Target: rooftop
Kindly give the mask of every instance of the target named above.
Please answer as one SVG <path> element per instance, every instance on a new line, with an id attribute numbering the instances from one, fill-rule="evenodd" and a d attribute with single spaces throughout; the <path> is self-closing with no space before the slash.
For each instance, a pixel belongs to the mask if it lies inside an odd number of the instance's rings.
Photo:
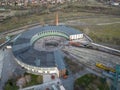
<path id="1" fill-rule="evenodd" d="M 13 53 L 18 60 L 29 65 L 35 66 L 38 67 L 56 67 L 57 65 L 58 69 L 62 69 L 65 68 L 65 65 L 64 65 L 62 52 L 58 49 L 57 51 L 41 51 L 35 50 L 31 44 L 30 43 L 31 38 L 35 35 L 39 33 L 45 31 L 43 32 L 50 31 L 58 31 L 66 34 L 67 35 L 77 34 L 81 33 L 81 32 L 72 28 L 65 26 L 46 26 L 42 27 L 39 26 L 35 27 L 29 29 L 31 30 L 26 31 L 19 35 L 15 39 L 12 47 Z"/>

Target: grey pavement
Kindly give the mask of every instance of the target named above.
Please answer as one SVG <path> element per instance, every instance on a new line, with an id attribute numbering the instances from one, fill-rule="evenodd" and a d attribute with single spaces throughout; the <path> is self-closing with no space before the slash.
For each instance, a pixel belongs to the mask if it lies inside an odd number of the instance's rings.
<path id="1" fill-rule="evenodd" d="M 12 54 L 11 50 L 4 50 L 2 53 L 4 54 L 3 63 L 3 67 L 2 71 L 1 76 L 2 77 L 0 81 L 0 90 L 3 90 L 3 87 L 6 81 L 12 77 L 15 70 L 16 69 L 20 66 L 17 66 L 17 64 L 14 60 L 14 58 Z"/>
<path id="2" fill-rule="evenodd" d="M 75 74 L 70 73 L 72 74 L 68 75 L 68 78 L 66 79 L 61 78 L 61 81 L 66 90 L 74 90 L 74 81 L 78 78 L 84 76 L 84 75 L 90 73 L 86 70 L 84 70 L 79 72 Z"/>
<path id="3" fill-rule="evenodd" d="M 53 79 L 51 78 L 51 74 L 44 74 L 43 77 L 43 83 L 45 83 L 57 80 L 58 79 L 57 75 L 54 74 L 55 78 Z"/>
<path id="4" fill-rule="evenodd" d="M 1 77 L 2 70 L 3 66 L 3 62 L 4 56 L 3 50 L 0 50 L 0 79 Z"/>
<path id="5" fill-rule="evenodd" d="M 52 85 L 58 85 L 58 81 L 60 85 L 61 83 L 60 79 L 56 79 L 56 80 L 49 82 L 38 85 L 36 85 L 28 87 L 21 89 L 19 90 L 46 90 L 47 86 L 49 88 L 51 88 Z"/>

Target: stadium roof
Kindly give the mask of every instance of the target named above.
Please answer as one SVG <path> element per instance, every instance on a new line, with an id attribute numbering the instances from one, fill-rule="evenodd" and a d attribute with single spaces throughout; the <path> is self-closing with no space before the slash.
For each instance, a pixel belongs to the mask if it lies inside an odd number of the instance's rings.
<path id="1" fill-rule="evenodd" d="M 57 65 L 58 68 L 61 69 L 65 68 L 65 65 L 64 65 L 62 53 L 59 51 L 52 52 L 40 51 L 35 50 L 30 44 L 30 41 L 32 37 L 38 33 L 45 31 L 57 31 L 66 33 L 68 35 L 76 34 L 80 34 L 81 32 L 78 30 L 65 26 L 43 26 L 45 27 L 36 26 L 38 27 L 30 28 L 30 30 L 26 31 L 21 34 L 16 38 L 15 39 L 12 47 L 13 53 L 18 60 L 30 65 L 40 67 L 53 67 Z"/>
<path id="2" fill-rule="evenodd" d="M 24 32 L 20 37 L 20 38 L 24 38 L 28 39 L 33 38 L 31 37 L 38 33 L 40 32 L 47 31 L 58 31 L 63 32 L 69 35 L 78 34 L 83 33 L 81 32 L 80 31 L 70 27 L 61 25 L 62 26 L 47 26 L 41 27 L 41 26 L 33 28 L 32 28 L 29 30 Z"/>

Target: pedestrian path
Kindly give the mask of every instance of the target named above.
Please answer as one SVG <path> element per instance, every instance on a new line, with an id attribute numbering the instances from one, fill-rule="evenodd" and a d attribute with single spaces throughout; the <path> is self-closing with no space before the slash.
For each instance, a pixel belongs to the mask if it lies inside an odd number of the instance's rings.
<path id="1" fill-rule="evenodd" d="M 0 51 L 0 79 L 1 77 L 2 72 L 3 64 L 4 52 L 1 50 Z"/>

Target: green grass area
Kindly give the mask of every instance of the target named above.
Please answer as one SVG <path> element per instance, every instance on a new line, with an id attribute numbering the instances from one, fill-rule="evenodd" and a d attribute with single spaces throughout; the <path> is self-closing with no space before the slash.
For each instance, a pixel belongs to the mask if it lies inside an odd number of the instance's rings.
<path id="1" fill-rule="evenodd" d="M 93 31 L 91 31 L 91 37 L 94 37 L 96 35 L 96 37 L 98 37 L 99 40 L 101 38 L 101 40 L 104 40 L 106 42 L 105 40 L 108 40 L 108 42 L 113 43 L 113 44 L 117 44 L 120 45 L 120 42 L 116 41 L 117 39 L 120 39 L 120 29 L 119 29 L 120 28 L 120 24 L 113 24 L 113 25 L 102 25 L 102 26 L 93 26 L 93 27 L 90 27 L 91 30 L 93 30 Z M 116 42 L 114 42 L 114 39 Z M 116 40 L 115 39 L 116 39 Z M 118 43 L 117 42 L 118 42 Z"/>
<path id="2" fill-rule="evenodd" d="M 60 10 L 57 11 L 61 12 L 59 14 L 59 16 L 61 20 L 59 21 L 66 21 L 69 17 L 69 19 L 73 17 L 84 16 L 98 16 L 98 14 L 97 15 L 96 11 L 100 13 L 99 14 L 103 14 L 101 12 L 109 13 L 109 12 L 113 14 L 116 13 L 120 14 L 120 9 L 115 7 L 106 7 L 106 6 L 99 3 L 94 0 L 90 1 L 84 1 L 71 3 L 67 3 L 60 5 L 53 6 L 48 8 L 41 7 L 31 8 L 27 10 L 13 10 L 14 14 L 15 12 L 15 17 L 11 17 L 11 18 L 8 17 L 5 21 L 0 23 L 0 32 L 6 31 L 16 28 L 27 25 L 33 23 L 40 23 L 42 24 L 47 22 L 45 21 L 51 20 L 53 21 L 49 23 L 54 23 L 55 16 L 54 12 L 58 9 L 55 8 L 60 7 Z M 55 10 L 50 12 L 50 10 L 48 10 L 53 8 L 57 9 Z M 45 11 L 46 11 L 46 13 L 41 13 Z M 47 13 L 48 12 L 50 13 Z"/>
<path id="3" fill-rule="evenodd" d="M 120 28 L 119 30 L 120 26 L 120 23 L 115 23 L 117 24 L 103 25 L 98 25 L 84 26 L 73 26 L 76 28 L 82 31 L 88 35 L 88 36 L 92 38 L 94 42 L 101 43 L 107 43 L 113 45 L 120 45 Z"/>
<path id="4" fill-rule="evenodd" d="M 99 42 L 111 44 L 118 45 L 120 45 L 120 23 L 115 23 L 113 22 L 120 22 L 120 17 L 115 15 L 120 15 L 120 9 L 116 7 L 111 7 L 98 3 L 94 0 L 90 0 L 87 2 L 84 1 L 79 3 L 78 2 L 72 3 L 66 3 L 62 5 L 57 5 L 62 8 L 58 11 L 59 13 L 59 20 L 60 22 L 64 22 L 68 20 L 77 20 L 78 22 L 82 22 L 87 24 L 89 25 L 81 26 L 74 26 L 74 27 L 79 29 L 84 32 L 92 38 L 93 40 L 94 41 L 98 43 Z M 5 20 L 6 21 L 0 23 L 0 32 L 7 31 L 11 30 L 12 29 L 18 28 L 29 24 L 36 23 L 40 23 L 41 25 L 48 24 L 54 24 L 55 20 L 55 11 L 47 13 L 45 13 L 41 14 L 39 11 L 40 8 L 34 8 L 35 13 L 30 14 L 17 15 L 14 17 L 9 18 Z M 101 24 L 99 23 L 114 23 L 114 24 L 102 25 L 98 25 L 96 24 Z M 15 11 L 19 14 L 21 14 L 19 13 L 24 11 Z M 50 8 L 57 7 L 55 6 L 54 6 Z M 28 12 L 26 9 L 25 13 Z M 46 9 L 44 8 L 46 11 L 47 9 L 46 7 Z M 111 16 L 114 15 L 116 16 Z M 106 14 L 108 15 L 105 15 Z M 49 21 L 51 22 L 48 22 Z"/>
<path id="5" fill-rule="evenodd" d="M 24 86 L 26 87 L 34 85 L 41 84 L 43 83 L 43 77 L 40 75 L 28 74 L 28 73 L 24 75 L 30 75 L 31 77 L 31 82 L 28 83 Z"/>
<path id="6" fill-rule="evenodd" d="M 81 90 L 79 89 L 84 90 L 109 90 L 109 88 L 106 82 L 106 79 L 104 78 L 102 78 L 92 74 L 87 74 L 77 79 L 74 84 L 74 90 Z"/>
<path id="7" fill-rule="evenodd" d="M 4 43 L 6 39 L 5 38 L 1 38 L 0 40 L 0 44 Z"/>
<path id="8" fill-rule="evenodd" d="M 19 89 L 16 85 L 16 80 L 11 79 L 9 80 L 8 80 L 4 88 L 4 90 L 18 90 Z"/>
<path id="9" fill-rule="evenodd" d="M 79 20 L 76 21 L 87 23 L 85 24 L 88 24 L 96 25 L 104 23 L 108 23 L 109 26 L 109 23 L 113 24 L 111 23 L 116 24 L 118 23 L 119 25 L 120 21 L 120 17 L 112 16 L 100 15 L 98 16 L 95 17 L 95 16 L 92 18 L 87 17 L 89 18 L 82 18 L 84 19 L 80 18 Z"/>
<path id="10" fill-rule="evenodd" d="M 34 23 L 47 24 L 48 22 L 46 21 L 52 21 L 48 24 L 53 24 L 55 21 L 55 14 L 54 12 L 47 14 L 41 14 L 43 15 L 37 14 L 30 15 L 24 16 L 25 15 L 17 17 L 13 17 L 8 19 L 3 22 L 0 23 L 0 32 L 6 31 L 10 31 L 9 30 L 17 28 L 23 26 Z M 96 15 L 93 13 L 79 12 L 75 13 L 71 12 L 68 13 L 64 12 L 59 12 L 59 16 L 60 20 L 59 18 L 60 21 L 65 21 L 69 18 L 70 20 L 71 17 L 86 16 L 92 16 Z"/>
<path id="11" fill-rule="evenodd" d="M 34 85 L 41 84 L 43 83 L 43 77 L 41 75 L 37 75 L 26 73 L 24 74 L 26 75 L 30 75 L 31 79 L 29 83 L 26 83 L 23 87 L 23 88 L 26 87 Z M 8 80 L 6 84 L 5 85 L 4 90 L 18 90 L 19 88 L 20 87 L 16 86 L 17 78 L 12 79 Z"/>

